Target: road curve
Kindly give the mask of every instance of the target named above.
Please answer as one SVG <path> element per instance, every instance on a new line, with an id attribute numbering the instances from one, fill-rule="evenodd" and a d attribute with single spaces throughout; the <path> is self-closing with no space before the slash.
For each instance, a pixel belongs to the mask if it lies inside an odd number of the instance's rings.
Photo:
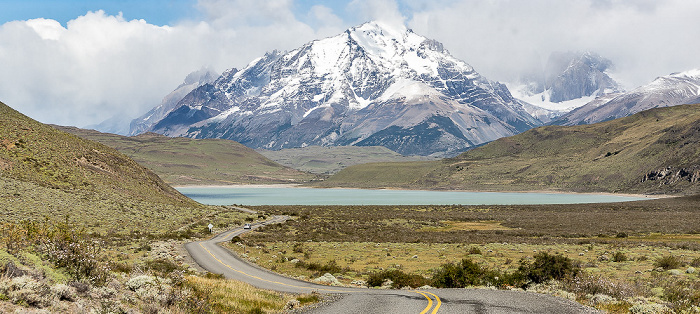
<path id="1" fill-rule="evenodd" d="M 287 220 L 289 216 L 275 216 L 265 222 L 253 224 L 251 229 L 236 228 L 217 235 L 210 239 L 186 244 L 185 247 L 194 260 L 203 268 L 213 273 L 223 274 L 227 278 L 245 282 L 259 288 L 289 293 L 308 293 L 315 292 L 327 294 L 339 294 L 343 296 L 337 301 L 306 311 L 310 313 L 418 313 L 422 314 L 449 313 L 595 313 L 596 311 L 571 301 L 546 295 L 517 291 L 469 289 L 394 290 L 388 290 L 327 286 L 289 278 L 272 272 L 246 262 L 218 244 L 229 241 L 234 237 L 268 224 L 281 223 Z"/>

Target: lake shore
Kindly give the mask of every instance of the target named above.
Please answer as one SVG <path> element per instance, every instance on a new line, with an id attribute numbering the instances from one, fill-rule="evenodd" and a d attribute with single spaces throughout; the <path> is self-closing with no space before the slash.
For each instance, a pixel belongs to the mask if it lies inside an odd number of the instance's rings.
<path id="1" fill-rule="evenodd" d="M 330 189 L 361 190 L 383 190 L 406 191 L 424 191 L 447 192 L 463 192 L 486 193 L 527 193 L 550 194 L 592 195 L 611 196 L 630 197 L 646 199 L 656 199 L 677 197 L 679 195 L 656 195 L 625 193 L 599 192 L 575 192 L 556 190 L 522 190 L 518 191 L 500 190 L 465 190 L 459 189 L 455 190 L 439 189 L 414 189 L 392 188 L 365 188 L 343 187 L 320 187 L 306 186 L 302 184 L 295 183 L 293 184 L 247 184 L 215 185 L 182 185 L 172 186 L 176 189 L 183 188 L 307 188 Z"/>

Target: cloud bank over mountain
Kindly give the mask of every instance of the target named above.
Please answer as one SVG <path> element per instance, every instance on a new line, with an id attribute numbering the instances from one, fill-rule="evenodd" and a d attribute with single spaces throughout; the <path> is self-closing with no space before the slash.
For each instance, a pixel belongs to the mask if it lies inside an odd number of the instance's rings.
<path id="1" fill-rule="evenodd" d="M 203 67 L 210 67 L 219 72 L 232 67 L 241 68 L 267 51 L 293 49 L 310 40 L 328 37 L 354 25 L 370 20 L 398 23 L 402 22 L 419 33 L 442 42 L 454 56 L 471 64 L 477 71 L 494 80 L 509 81 L 531 68 L 542 67 L 552 51 L 595 51 L 616 63 L 614 78 L 631 88 L 647 83 L 658 76 L 699 67 L 696 57 L 700 51 L 700 33 L 696 17 L 700 11 L 700 2 L 676 0 L 660 1 L 565 1 L 545 0 L 523 1 L 510 0 L 496 1 L 441 0 L 428 2 L 410 0 L 392 1 L 356 0 L 340 4 L 319 2 L 306 8 L 301 3 L 289 0 L 261 1 L 239 0 L 200 0 L 192 9 L 198 12 L 171 25 L 157 26 L 146 20 L 127 20 L 121 15 L 109 15 L 102 11 L 88 12 L 62 25 L 50 18 L 7 22 L 0 27 L 0 99 L 41 122 L 82 126 L 94 124 L 115 116 L 136 117 L 159 103 L 189 73 Z"/>

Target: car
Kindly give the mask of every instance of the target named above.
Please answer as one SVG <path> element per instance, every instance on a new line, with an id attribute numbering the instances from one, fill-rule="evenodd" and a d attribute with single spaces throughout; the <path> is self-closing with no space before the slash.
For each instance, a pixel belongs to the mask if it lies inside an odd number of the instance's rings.
<path id="1" fill-rule="evenodd" d="M 251 229 L 251 224 L 247 223 L 246 223 L 243 228 L 246 229 Z"/>

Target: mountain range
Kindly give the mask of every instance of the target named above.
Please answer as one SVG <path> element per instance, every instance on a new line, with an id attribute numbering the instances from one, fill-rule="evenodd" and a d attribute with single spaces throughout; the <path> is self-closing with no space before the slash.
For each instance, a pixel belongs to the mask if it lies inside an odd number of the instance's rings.
<path id="1" fill-rule="evenodd" d="M 603 57 L 596 53 L 588 51 L 586 52 L 556 52 L 551 54 L 543 68 L 524 75 L 517 84 L 509 84 L 510 89 L 516 98 L 520 99 L 536 106 L 555 111 L 549 116 L 555 118 L 587 103 L 599 96 L 623 91 L 622 86 L 609 75 L 609 70 L 614 67 L 612 61 Z"/>
<path id="2" fill-rule="evenodd" d="M 692 103 L 700 97 L 698 71 L 690 71 L 657 78 L 654 82 L 627 92 L 609 74 L 613 62 L 593 52 L 571 52 L 553 53 L 542 68 L 523 77 L 519 83 L 507 85 L 484 78 L 468 64 L 451 56 L 441 43 L 421 36 L 401 26 L 391 26 L 378 22 L 370 22 L 349 29 L 336 36 L 314 41 L 288 52 L 272 51 L 253 61 L 242 69 L 231 68 L 219 76 L 211 70 L 203 69 L 193 73 L 158 106 L 131 122 L 131 135 L 152 132 L 174 137 L 231 139 L 254 149 L 276 150 L 312 146 L 382 146 L 404 155 L 448 157 L 502 137 L 514 135 L 535 127 L 547 124 L 569 125 L 599 122 L 630 115 L 650 108 Z"/>
<path id="3" fill-rule="evenodd" d="M 590 124 L 628 116 L 652 108 L 666 107 L 679 105 L 700 103 L 700 70 L 696 69 L 659 77 L 650 83 L 627 92 L 610 93 L 597 98 L 583 106 L 573 110 L 555 120 L 553 124 L 565 125 Z"/>
<path id="4" fill-rule="evenodd" d="M 213 82 L 198 86 L 183 98 L 157 123 L 143 119 L 141 124 L 152 124 L 146 130 L 170 136 L 231 139 L 253 148 L 277 149 L 303 147 L 311 145 L 328 146 L 348 145 L 365 146 L 383 146 L 405 155 L 451 155 L 497 138 L 513 135 L 544 123 L 526 110 L 529 105 L 513 97 L 504 84 L 488 80 L 466 63 L 451 56 L 441 43 L 426 38 L 404 28 L 388 26 L 378 22 L 370 22 L 350 29 L 337 36 L 311 42 L 289 52 L 272 51 L 241 69 L 229 69 Z"/>

